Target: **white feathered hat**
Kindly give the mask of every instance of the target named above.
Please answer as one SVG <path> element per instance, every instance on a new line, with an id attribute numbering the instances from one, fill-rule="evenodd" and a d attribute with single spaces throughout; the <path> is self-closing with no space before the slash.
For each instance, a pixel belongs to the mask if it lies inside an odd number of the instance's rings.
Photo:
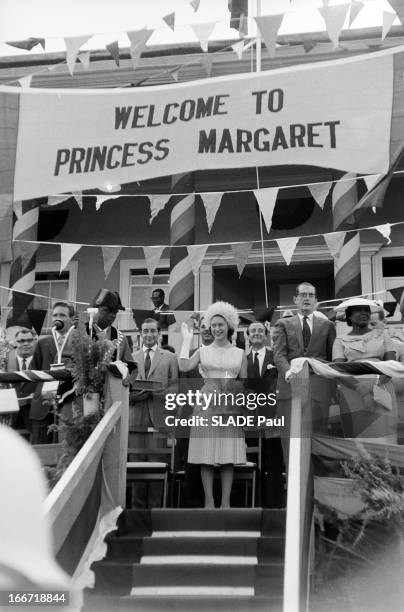
<path id="1" fill-rule="evenodd" d="M 230 329 L 234 330 L 238 327 L 239 321 L 239 317 L 237 311 L 234 306 L 227 302 L 221 301 L 217 301 L 210 306 L 205 313 L 204 318 L 207 325 L 209 328 L 211 325 L 211 321 L 214 316 L 220 316 L 225 319 Z"/>

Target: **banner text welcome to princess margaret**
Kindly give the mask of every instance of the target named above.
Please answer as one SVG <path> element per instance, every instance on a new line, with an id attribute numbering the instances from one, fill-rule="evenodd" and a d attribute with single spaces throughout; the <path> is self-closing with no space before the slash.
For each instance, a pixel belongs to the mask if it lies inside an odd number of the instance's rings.
<path id="1" fill-rule="evenodd" d="M 393 90 L 393 54 L 381 53 L 343 61 L 339 60 L 260 73 L 205 80 L 197 82 L 127 90 L 29 90 L 21 93 L 15 177 L 15 200 L 99 187 L 109 183 L 124 183 L 195 170 L 295 164 L 314 165 L 358 173 L 384 173 L 389 167 L 390 128 Z"/>

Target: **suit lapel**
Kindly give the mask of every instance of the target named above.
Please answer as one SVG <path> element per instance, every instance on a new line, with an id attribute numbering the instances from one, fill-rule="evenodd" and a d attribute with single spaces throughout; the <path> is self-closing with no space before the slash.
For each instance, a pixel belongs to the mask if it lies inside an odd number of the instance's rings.
<path id="1" fill-rule="evenodd" d="M 300 321 L 298 315 L 295 315 L 293 319 L 293 325 L 295 330 L 296 336 L 297 339 L 301 348 L 302 352 L 304 351 L 303 338 L 302 333 L 302 329 Z"/>
<path id="2" fill-rule="evenodd" d="M 270 361 L 270 357 L 271 353 L 269 349 L 266 348 L 265 353 L 264 359 L 261 371 L 261 379 L 265 375 L 267 367 Z"/>
<path id="3" fill-rule="evenodd" d="M 145 375 L 144 362 L 144 357 L 143 348 L 141 348 L 134 356 L 134 360 L 136 361 L 138 369 L 138 376 L 141 380 L 145 380 L 146 379 Z"/>
<path id="4" fill-rule="evenodd" d="M 313 323 L 311 336 L 309 344 L 307 348 L 307 352 L 312 348 L 314 347 L 318 334 L 322 322 L 320 318 L 313 315 Z"/>

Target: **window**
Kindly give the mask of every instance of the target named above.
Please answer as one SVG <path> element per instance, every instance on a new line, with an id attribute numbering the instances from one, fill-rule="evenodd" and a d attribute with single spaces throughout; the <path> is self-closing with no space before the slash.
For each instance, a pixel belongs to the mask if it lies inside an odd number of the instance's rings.
<path id="1" fill-rule="evenodd" d="M 162 289 L 165 293 L 165 302 L 168 303 L 169 285 L 169 269 L 157 269 L 153 277 L 151 278 L 145 269 L 130 269 L 129 292 L 130 308 L 133 308 L 143 310 L 153 310 L 153 304 L 151 300 L 151 294 L 154 289 Z"/>

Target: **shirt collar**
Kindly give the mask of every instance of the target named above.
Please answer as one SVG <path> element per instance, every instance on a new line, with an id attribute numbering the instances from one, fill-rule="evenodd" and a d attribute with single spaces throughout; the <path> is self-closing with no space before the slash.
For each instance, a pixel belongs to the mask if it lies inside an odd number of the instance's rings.
<path id="1" fill-rule="evenodd" d="M 308 314 L 310 315 L 302 315 L 301 313 L 297 313 L 299 317 L 300 321 L 303 321 L 304 317 L 306 316 L 309 321 L 311 322 L 313 320 L 314 314 L 315 313 Z"/>
<path id="2" fill-rule="evenodd" d="M 157 347 L 157 344 L 156 344 L 151 347 L 146 347 L 144 344 L 143 347 L 142 346 L 144 354 L 147 350 L 154 352 L 152 353 L 154 353 Z"/>
<path id="3" fill-rule="evenodd" d="M 266 349 L 266 348 L 264 345 L 261 349 L 257 350 L 254 348 L 252 348 L 252 350 L 253 354 L 258 353 L 258 355 L 265 355 Z"/>

